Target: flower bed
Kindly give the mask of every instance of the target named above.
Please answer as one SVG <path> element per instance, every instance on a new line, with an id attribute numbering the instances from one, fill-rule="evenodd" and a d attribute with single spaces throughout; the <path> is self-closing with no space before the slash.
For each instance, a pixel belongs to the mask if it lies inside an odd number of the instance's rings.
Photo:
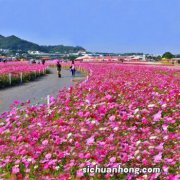
<path id="1" fill-rule="evenodd" d="M 95 179 L 168 179 L 179 179 L 179 146 L 178 141 L 179 137 L 180 97 L 180 81 L 179 70 L 173 70 L 162 67 L 108 64 L 94 64 L 84 63 L 77 66 L 87 70 L 91 73 L 85 82 L 65 90 L 61 90 L 57 98 L 51 97 L 49 105 L 31 106 L 21 109 L 14 107 L 9 113 L 5 113 L 1 116 L 0 125 L 0 178 L 35 179 L 81 179 L 87 179 L 91 176 Z M 136 174 L 83 174 L 81 170 L 84 167 L 98 165 L 102 167 L 116 167 L 120 163 L 124 167 L 159 167 L 164 171 L 160 173 L 134 175 Z"/>
<path id="2" fill-rule="evenodd" d="M 0 88 L 17 84 L 28 81 L 33 80 L 39 76 L 40 76 L 46 73 L 46 68 L 47 66 L 36 64 L 28 64 L 28 62 L 11 62 L 5 63 L 5 64 L 0 62 Z"/>

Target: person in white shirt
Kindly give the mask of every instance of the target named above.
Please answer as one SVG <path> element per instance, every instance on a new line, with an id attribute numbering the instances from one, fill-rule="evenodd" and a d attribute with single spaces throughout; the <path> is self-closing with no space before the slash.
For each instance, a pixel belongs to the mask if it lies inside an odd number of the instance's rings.
<path id="1" fill-rule="evenodd" d="M 72 62 L 72 64 L 70 68 L 71 72 L 72 72 L 72 76 L 75 76 L 75 70 L 76 72 L 74 62 Z"/>

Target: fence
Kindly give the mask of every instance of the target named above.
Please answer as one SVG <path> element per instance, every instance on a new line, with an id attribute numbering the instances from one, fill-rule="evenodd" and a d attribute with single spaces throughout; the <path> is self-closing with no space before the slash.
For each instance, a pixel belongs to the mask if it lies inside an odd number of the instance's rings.
<path id="1" fill-rule="evenodd" d="M 22 72 L 8 73 L 0 74 L 0 88 L 10 86 L 17 84 L 22 84 L 24 82 L 30 81 L 36 79 L 36 78 L 46 74 L 47 72 L 47 67 L 41 70 L 40 69 L 36 71 L 37 70 L 35 70 L 28 72 Z"/>

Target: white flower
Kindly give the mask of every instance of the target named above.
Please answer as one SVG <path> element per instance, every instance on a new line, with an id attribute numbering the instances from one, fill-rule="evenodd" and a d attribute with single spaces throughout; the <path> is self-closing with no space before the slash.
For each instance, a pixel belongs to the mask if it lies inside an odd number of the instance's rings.
<path id="1" fill-rule="evenodd" d="M 28 158 L 27 161 L 30 162 L 33 160 L 30 158 Z"/>
<path id="2" fill-rule="evenodd" d="M 135 151 L 134 157 L 135 156 L 137 156 L 138 155 L 140 151 L 139 150 Z"/>
<path id="3" fill-rule="evenodd" d="M 106 130 L 105 126 L 103 129 L 103 127 L 98 129 L 101 131 Z"/>
<path id="4" fill-rule="evenodd" d="M 6 134 L 10 133 L 10 130 L 8 129 L 6 130 L 1 134 L 5 134 L 8 133 Z"/>
<path id="5" fill-rule="evenodd" d="M 140 140 L 136 142 L 136 146 L 137 146 L 142 142 Z"/>
<path id="6" fill-rule="evenodd" d="M 95 104 L 94 103 L 93 108 L 96 108 L 97 105 Z"/>
<path id="7" fill-rule="evenodd" d="M 156 136 L 152 136 L 148 139 L 153 140 L 151 139 L 156 139 L 158 137 Z"/>
<path id="8" fill-rule="evenodd" d="M 165 140 L 169 139 L 168 138 L 168 135 L 167 135 L 162 138 Z"/>
<path id="9" fill-rule="evenodd" d="M 1 122 L 0 125 L 1 126 L 2 126 L 6 123 Z"/>
<path id="10" fill-rule="evenodd" d="M 72 135 L 72 133 L 69 133 L 67 136 L 68 140 Z"/>
<path id="11" fill-rule="evenodd" d="M 134 114 L 138 114 L 136 113 L 139 112 L 139 108 L 138 108 L 134 110 Z"/>
<path id="12" fill-rule="evenodd" d="M 48 114 L 50 115 L 53 111 L 54 110 L 48 109 Z"/>
<path id="13" fill-rule="evenodd" d="M 162 107 L 163 108 L 167 107 L 167 104 L 163 104 Z"/>
<path id="14" fill-rule="evenodd" d="M 56 166 L 55 169 L 58 171 L 60 168 L 60 166 Z"/>
<path id="15" fill-rule="evenodd" d="M 136 157 L 139 161 L 141 157 L 141 156 L 140 155 Z"/>
<path id="16" fill-rule="evenodd" d="M 96 166 L 96 162 L 92 162 L 93 167 L 95 164 Z"/>
<path id="17" fill-rule="evenodd" d="M 146 179 L 147 179 L 148 176 L 147 175 L 143 175 L 143 178 Z"/>
<path id="18" fill-rule="evenodd" d="M 151 108 L 155 106 L 155 104 L 149 104 L 148 107 Z"/>
<path id="19" fill-rule="evenodd" d="M 81 127 L 81 132 L 86 132 L 87 130 L 88 129 L 82 128 Z"/>
<path id="20" fill-rule="evenodd" d="M 138 115 L 136 115 L 137 118 L 141 118 L 140 117 L 139 113 Z"/>
<path id="21" fill-rule="evenodd" d="M 168 130 L 168 125 L 162 125 L 163 130 L 166 131 Z"/>
<path id="22" fill-rule="evenodd" d="M 35 164 L 34 169 L 37 169 L 38 167 L 38 165 L 36 165 Z"/>
<path id="23" fill-rule="evenodd" d="M 116 127 L 112 130 L 117 131 L 118 131 L 118 129 L 120 128 Z"/>
<path id="24" fill-rule="evenodd" d="M 84 101 L 87 102 L 89 105 L 90 101 L 87 99 Z"/>
<path id="25" fill-rule="evenodd" d="M 43 125 L 41 123 L 37 123 L 37 125 L 41 127 Z"/>
<path id="26" fill-rule="evenodd" d="M 152 149 L 154 148 L 154 146 L 150 146 L 147 148 Z"/>

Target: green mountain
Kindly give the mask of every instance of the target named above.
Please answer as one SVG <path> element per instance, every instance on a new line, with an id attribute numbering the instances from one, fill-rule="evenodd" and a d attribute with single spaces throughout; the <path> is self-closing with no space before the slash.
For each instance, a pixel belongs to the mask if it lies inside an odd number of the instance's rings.
<path id="1" fill-rule="evenodd" d="M 57 45 L 53 46 L 40 46 L 44 51 L 45 52 L 54 53 L 58 52 L 59 53 L 75 53 L 81 50 L 85 51 L 85 49 L 79 46 L 74 47 L 72 46 Z"/>
<path id="2" fill-rule="evenodd" d="M 63 53 L 75 53 L 79 51 L 80 50 L 85 50 L 84 48 L 77 46 L 76 47 L 70 46 L 59 45 L 51 46 L 41 46 L 37 44 L 21 39 L 13 35 L 11 36 L 5 37 L 1 35 L 0 36 L 0 49 L 7 49 L 16 51 L 19 50 L 26 51 L 30 50 L 35 51 L 39 51 L 49 53 L 56 53 L 54 52 Z"/>
<path id="3" fill-rule="evenodd" d="M 0 38 L 4 38 L 4 36 L 0 35 Z"/>

